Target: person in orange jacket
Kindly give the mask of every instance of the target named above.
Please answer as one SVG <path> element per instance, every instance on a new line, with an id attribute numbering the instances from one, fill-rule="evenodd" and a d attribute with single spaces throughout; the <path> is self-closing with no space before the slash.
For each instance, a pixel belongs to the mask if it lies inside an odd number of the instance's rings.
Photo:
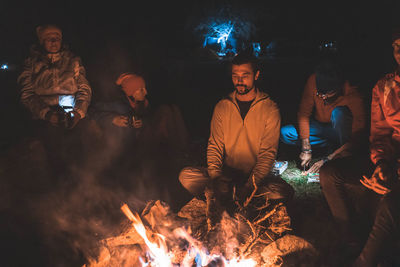
<path id="1" fill-rule="evenodd" d="M 291 125 L 286 125 L 281 128 L 281 141 L 286 144 L 302 146 L 300 156 L 302 166 L 308 166 L 312 159 L 312 147 L 326 147 L 326 156 L 321 160 L 314 163 L 308 171 L 308 173 L 317 173 L 322 165 L 329 160 L 343 156 L 351 151 L 354 147 L 353 140 L 358 138 L 365 128 L 365 124 L 366 118 L 363 100 L 356 87 L 352 86 L 345 78 L 342 70 L 338 62 L 332 58 L 326 58 L 320 62 L 317 66 L 314 73 L 308 78 L 302 97 L 298 114 L 298 127 Z"/>
<path id="2" fill-rule="evenodd" d="M 375 266 L 383 262 L 390 262 L 391 266 L 399 266 L 392 262 L 394 257 L 400 248 L 396 246 L 400 239 L 400 104 L 400 30 L 393 33 L 393 54 L 398 66 L 395 70 L 378 81 L 372 91 L 370 145 L 370 159 L 364 159 L 360 156 L 356 158 L 344 158 L 330 162 L 322 167 L 320 173 L 320 179 L 322 190 L 341 233 L 344 249 L 353 252 L 353 257 L 357 257 L 353 266 Z M 367 229 L 368 233 L 360 241 L 360 235 L 356 234 L 359 229 L 372 223 Z M 367 218 L 357 222 L 362 214 L 367 214 Z M 366 242 L 362 241 L 367 235 Z"/>

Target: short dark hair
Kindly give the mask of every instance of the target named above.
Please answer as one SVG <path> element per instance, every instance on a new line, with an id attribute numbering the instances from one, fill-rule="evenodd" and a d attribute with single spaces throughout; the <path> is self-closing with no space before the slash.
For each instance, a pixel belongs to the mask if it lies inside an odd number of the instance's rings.
<path id="1" fill-rule="evenodd" d="M 340 92 L 343 88 L 345 81 L 344 75 L 340 64 L 337 60 L 331 59 L 324 59 L 317 65 L 315 69 L 317 90 L 319 93 L 336 92 Z"/>
<path id="2" fill-rule="evenodd" d="M 242 53 L 238 53 L 233 59 L 232 58 L 231 65 L 236 65 L 249 64 L 247 63 L 251 64 L 253 71 L 255 72 L 259 70 L 258 60 L 257 59 L 252 53 L 246 52 L 240 52 Z"/>

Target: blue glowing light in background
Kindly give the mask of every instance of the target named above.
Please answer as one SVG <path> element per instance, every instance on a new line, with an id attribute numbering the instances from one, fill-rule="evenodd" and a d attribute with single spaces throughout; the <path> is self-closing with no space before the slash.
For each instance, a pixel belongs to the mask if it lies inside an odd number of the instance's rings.
<path id="1" fill-rule="evenodd" d="M 205 37 L 204 44 L 203 42 L 203 47 L 211 46 L 209 47 L 215 47 L 216 53 L 220 56 L 226 56 L 228 52 L 236 53 L 236 41 L 233 36 L 234 29 L 234 25 L 230 20 L 226 23 L 218 24 L 211 24 L 209 32 Z"/>
<path id="2" fill-rule="evenodd" d="M 337 51 L 338 49 L 336 41 L 324 41 L 326 42 L 321 42 L 321 44 L 319 46 L 319 50 L 324 51 L 322 50 L 331 51 Z"/>
<path id="3" fill-rule="evenodd" d="M 252 44 L 253 52 L 256 57 L 260 56 L 261 52 L 261 44 L 258 42 L 253 42 Z"/>
<path id="4" fill-rule="evenodd" d="M 0 69 L 3 70 L 8 70 L 9 68 L 8 64 L 1 64 Z"/>

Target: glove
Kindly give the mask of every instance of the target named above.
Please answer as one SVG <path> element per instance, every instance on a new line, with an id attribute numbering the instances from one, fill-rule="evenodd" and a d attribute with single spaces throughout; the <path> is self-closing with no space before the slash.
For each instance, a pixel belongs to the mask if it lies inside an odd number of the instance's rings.
<path id="1" fill-rule="evenodd" d="M 81 118 L 80 114 L 76 111 L 72 111 L 67 113 L 67 119 L 65 125 L 66 129 L 71 129 L 75 127 L 81 119 Z"/>

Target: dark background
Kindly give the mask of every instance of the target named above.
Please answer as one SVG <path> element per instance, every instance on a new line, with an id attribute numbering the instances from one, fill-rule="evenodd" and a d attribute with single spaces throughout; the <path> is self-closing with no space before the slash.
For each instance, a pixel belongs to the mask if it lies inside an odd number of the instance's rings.
<path id="1" fill-rule="evenodd" d="M 348 78 L 363 93 L 367 109 L 370 102 L 370 92 L 376 81 L 386 73 L 392 71 L 395 65 L 392 55 L 391 40 L 392 29 L 399 26 L 399 1 L 382 1 L 371 3 L 364 1 L 247 1 L 196 0 L 192 1 L 92 1 L 70 1 L 66 3 L 33 1 L 25 3 L 7 2 L 0 4 L 0 61 L 9 63 L 10 71 L 0 71 L 0 113 L 1 125 L 0 142 L 1 162 L 0 169 L 1 195 L 0 204 L 1 252 L 4 266 L 43 266 L 60 258 L 64 261 L 73 255 L 77 267 L 82 263 L 77 251 L 65 245 L 65 238 L 44 240 L 43 227 L 54 230 L 45 234 L 47 238 L 59 230 L 46 222 L 46 207 L 50 201 L 45 197 L 41 198 L 38 205 L 30 203 L 29 188 L 23 188 L 24 181 L 30 179 L 30 169 L 17 175 L 11 170 L 19 167 L 22 171 L 26 166 L 8 159 L 11 150 L 14 158 L 23 159 L 24 155 L 16 153 L 14 147 L 20 145 L 27 134 L 28 117 L 20 106 L 16 81 L 24 59 L 28 56 L 30 45 L 36 42 L 35 28 L 42 23 L 57 23 L 63 30 L 63 40 L 75 53 L 81 57 L 93 90 L 93 102 L 113 99 L 119 92 L 114 82 L 120 73 L 130 71 L 139 71 L 145 74 L 151 99 L 157 103 L 167 102 L 177 104 L 181 109 L 193 140 L 203 142 L 207 139 L 212 110 L 217 101 L 232 90 L 228 60 L 216 60 L 201 49 L 203 38 L 195 33 L 194 28 L 203 20 L 218 13 L 221 8 L 230 6 L 234 13 L 251 20 L 256 27 L 250 41 L 258 41 L 265 44 L 276 39 L 281 44 L 275 57 L 261 57 L 261 77 L 258 85 L 275 99 L 281 109 L 282 123 L 295 122 L 298 104 L 304 84 L 319 57 L 318 45 L 322 41 L 332 40 L 337 42 L 339 55 L 344 59 Z M 105 196 L 102 190 L 91 185 L 89 191 L 99 190 L 99 195 Z M 75 210 L 71 206 L 64 211 L 68 215 Z M 29 210 L 15 210 L 19 207 L 29 207 Z M 81 225 L 97 227 L 84 221 Z M 82 205 L 82 201 L 76 201 L 76 206 Z M 67 230 L 64 235 L 72 236 Z"/>
<path id="2" fill-rule="evenodd" d="M 30 45 L 37 41 L 35 27 L 43 23 L 54 23 L 61 26 L 65 43 L 82 59 L 87 71 L 88 78 L 93 88 L 93 102 L 112 98 L 118 90 L 113 82 L 120 73 L 128 71 L 140 71 L 146 74 L 150 94 L 156 102 L 176 102 L 183 109 L 184 115 L 192 125 L 188 125 L 193 135 L 207 136 L 207 127 L 213 106 L 219 98 L 229 92 L 231 87 L 227 61 L 206 58 L 201 54 L 202 36 L 193 30 L 197 25 L 223 8 L 230 7 L 231 12 L 251 21 L 256 28 L 249 41 L 258 41 L 265 45 L 274 40 L 279 41 L 278 54 L 275 58 L 261 58 L 262 75 L 259 86 L 274 96 L 285 115 L 284 121 L 294 121 L 298 99 L 305 81 L 315 63 L 318 46 L 321 41 L 336 40 L 339 53 L 345 59 L 349 78 L 368 99 L 370 90 L 378 78 L 393 69 L 394 63 L 391 53 L 391 30 L 400 25 L 398 18 L 399 3 L 395 1 L 381 1 L 377 3 L 367 3 L 363 1 L 308 1 L 304 2 L 294 1 L 197 1 L 109 1 L 103 2 L 70 1 L 64 4 L 52 2 L 4 3 L 0 11 L 1 25 L 0 59 L 13 65 L 13 70 L 6 73 L 1 73 L 2 105 L 7 110 L 12 100 L 15 105 L 17 89 L 15 81 L 24 58 L 28 55 Z M 10 112 L 2 112 L 5 120 L 10 120 Z M 15 133 L 9 133 L 9 137 L 16 138 Z"/>

